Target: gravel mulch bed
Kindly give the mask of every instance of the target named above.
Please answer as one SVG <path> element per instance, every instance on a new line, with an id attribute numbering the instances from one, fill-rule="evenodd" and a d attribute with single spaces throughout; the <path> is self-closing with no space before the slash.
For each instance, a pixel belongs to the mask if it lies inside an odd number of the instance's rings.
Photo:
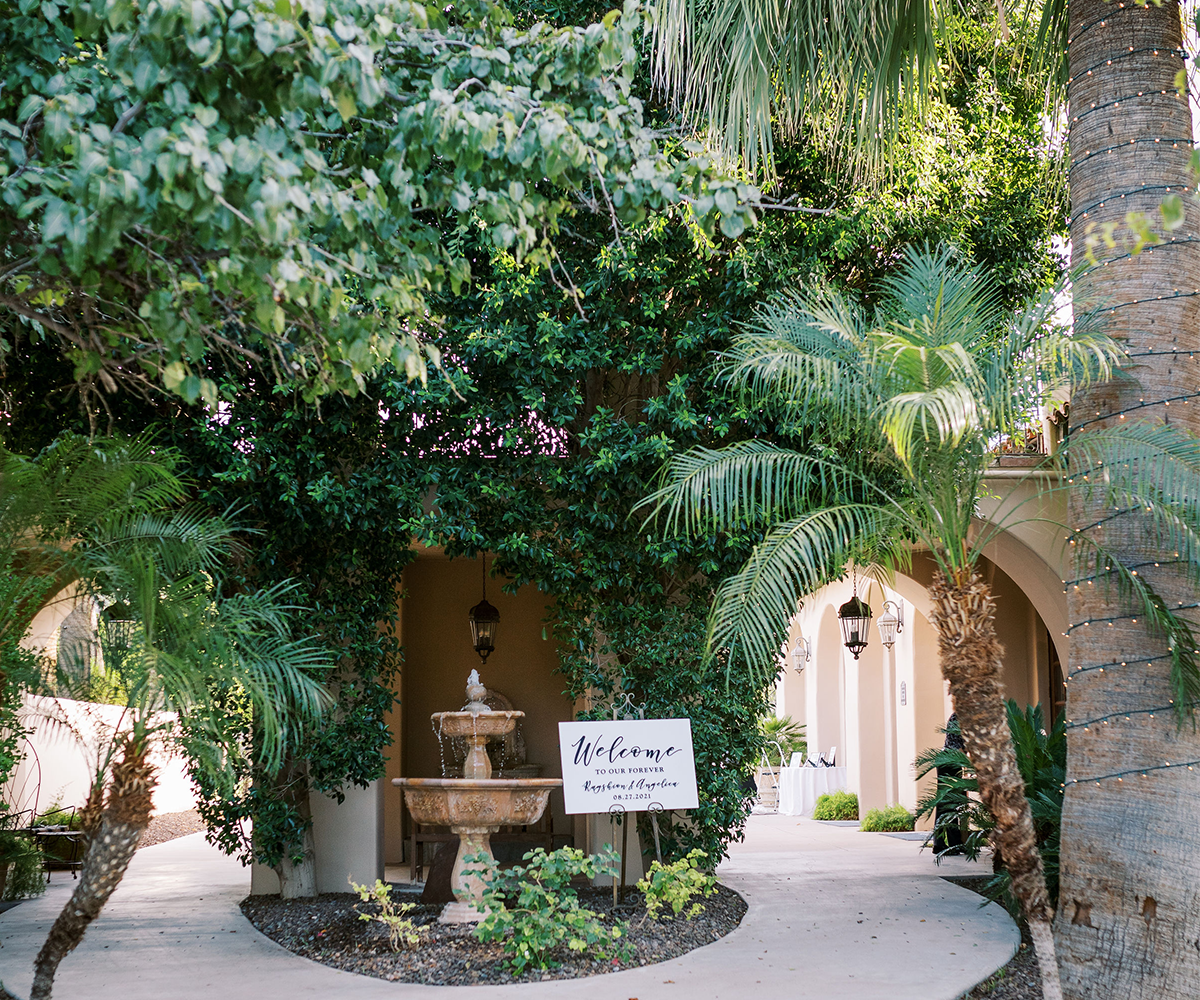
<path id="1" fill-rule="evenodd" d="M 518 977 L 503 968 L 501 944 L 476 941 L 470 925 L 440 925 L 435 922 L 442 906 L 420 904 L 408 914 L 415 922 L 429 928 L 417 950 L 391 952 L 383 925 L 361 921 L 354 906 L 364 906 L 354 894 L 324 894 L 316 898 L 284 901 L 272 896 L 250 896 L 241 904 L 243 913 L 259 931 L 294 953 L 337 969 L 400 982 L 446 985 L 513 983 L 592 976 L 667 960 L 719 939 L 737 926 L 748 908 L 742 898 L 730 889 L 718 885 L 716 894 L 704 901 L 705 911 L 689 921 L 684 916 L 656 921 L 647 919 L 639 893 L 629 893 L 619 915 L 630 922 L 627 939 L 635 949 L 627 961 L 601 960 L 588 953 L 563 952 L 554 956 L 560 964 L 549 971 L 528 971 Z M 579 889 L 581 905 L 612 918 L 612 891 L 588 887 Z M 394 898 L 407 898 L 394 889 Z"/>
<path id="2" fill-rule="evenodd" d="M 960 1000 L 1043 1000 L 1040 970 L 1026 925 L 1022 919 L 1021 924 L 1022 942 L 1017 953 L 1009 963 L 963 996 Z M 946 880 L 982 895 L 990 876 L 982 875 L 965 876 L 941 876 Z"/>
<path id="3" fill-rule="evenodd" d="M 162 843 L 184 836 L 199 832 L 203 832 L 206 828 L 198 813 L 193 810 L 155 815 L 151 820 L 148 827 L 143 833 L 138 846 L 142 848 Z"/>

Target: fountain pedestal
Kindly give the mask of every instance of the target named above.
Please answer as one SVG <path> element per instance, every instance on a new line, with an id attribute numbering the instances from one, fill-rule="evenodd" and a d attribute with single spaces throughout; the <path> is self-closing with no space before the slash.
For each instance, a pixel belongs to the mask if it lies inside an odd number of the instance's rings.
<path id="1" fill-rule="evenodd" d="M 464 870 L 473 867 L 463 859 L 480 853 L 493 859 L 489 837 L 502 826 L 533 824 L 540 818 L 546 807 L 551 792 L 562 784 L 561 779 L 505 779 L 399 778 L 392 783 L 404 789 L 405 801 L 413 820 L 424 825 L 447 826 L 461 838 L 450 880 L 455 902 L 447 904 L 438 920 L 443 923 L 476 922 L 485 915 L 474 904 L 482 899 L 484 886 L 478 877 L 464 875 Z"/>

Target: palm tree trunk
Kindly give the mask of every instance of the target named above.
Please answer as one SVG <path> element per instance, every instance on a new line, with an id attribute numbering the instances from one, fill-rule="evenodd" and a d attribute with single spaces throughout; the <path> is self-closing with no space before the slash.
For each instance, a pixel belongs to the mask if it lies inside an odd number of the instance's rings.
<path id="1" fill-rule="evenodd" d="M 1173 718 L 1169 652 L 1135 608 L 1116 605 L 1106 580 L 1083 568 L 1068 589 L 1071 646 L 1067 688 L 1068 778 L 1063 815 L 1060 910 L 1055 929 L 1065 992 L 1071 998 L 1114 997 L 1165 1000 L 1195 996 L 1200 976 L 1200 915 L 1193 888 L 1200 882 L 1200 781 L 1186 769 L 1139 770 L 1200 758 L 1200 735 L 1190 725 L 1179 731 Z M 1176 0 L 1142 6 L 1094 0 L 1070 0 L 1070 135 L 1073 263 L 1089 269 L 1074 284 L 1076 328 L 1094 328 L 1127 342 L 1138 384 L 1112 383 L 1079 395 L 1072 401 L 1072 435 L 1109 423 L 1155 420 L 1200 430 L 1200 401 L 1186 398 L 1200 390 L 1197 362 L 1190 359 L 1200 328 L 1200 209 L 1188 191 L 1192 133 L 1188 101 L 1176 94 L 1175 75 L 1183 68 L 1180 11 Z M 1170 607 L 1196 604 L 1196 595 L 1135 514 L 1116 517 L 1077 491 L 1070 500 L 1070 525 L 1097 538 L 1140 571 Z M 1126 212 L 1143 212 L 1157 225 L 1158 206 L 1169 193 L 1180 193 L 1187 209 L 1183 226 L 1166 235 L 1167 242 L 1130 256 Z M 1109 224 L 1116 224 L 1116 247 L 1093 239 Z"/>
<path id="2" fill-rule="evenodd" d="M 123 758 L 114 764 L 105 806 L 95 819 L 94 801 L 85 808 L 85 829 L 88 839 L 78 883 L 71 897 L 51 928 L 45 943 L 36 958 L 31 1000 L 50 1000 L 54 978 L 60 963 L 82 940 L 88 926 L 96 918 L 122 878 L 149 821 L 152 809 L 152 790 L 156 782 L 154 766 L 146 762 L 146 744 L 132 739 L 125 741 Z"/>
<path id="3" fill-rule="evenodd" d="M 1044 1000 L 1062 1000 L 1051 925 L 1054 914 L 1048 893 L 1023 779 L 1017 765 L 1006 714 L 1002 681 L 1002 647 L 996 638 L 994 626 L 994 600 L 986 583 L 975 573 L 963 582 L 952 581 L 939 571 L 928 589 L 933 602 L 931 623 L 937 631 L 942 672 L 949 683 L 968 758 L 975 764 L 981 799 L 996 821 L 993 843 L 1011 877 L 1013 893 L 1020 902 L 1032 936 L 1041 971 Z"/>

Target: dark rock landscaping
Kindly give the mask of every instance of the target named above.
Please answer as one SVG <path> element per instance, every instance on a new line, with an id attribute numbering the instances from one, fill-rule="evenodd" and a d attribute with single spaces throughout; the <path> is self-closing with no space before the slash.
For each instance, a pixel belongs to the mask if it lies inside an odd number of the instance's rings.
<path id="1" fill-rule="evenodd" d="M 747 908 L 741 896 L 720 885 L 714 895 L 704 901 L 704 911 L 689 921 L 685 916 L 657 920 L 647 920 L 641 894 L 630 890 L 617 916 L 628 921 L 627 941 L 634 947 L 626 961 L 599 958 L 591 948 L 580 953 L 560 949 L 554 956 L 557 966 L 548 970 L 528 970 L 518 977 L 504 968 L 501 944 L 476 941 L 470 925 L 437 925 L 441 906 L 418 903 L 409 915 L 415 923 L 429 927 L 417 949 L 392 952 L 382 925 L 361 920 L 356 908 L 369 908 L 351 893 L 325 894 L 315 898 L 284 901 L 274 896 L 251 896 L 242 902 L 242 911 L 258 930 L 294 953 L 338 969 L 398 982 L 444 985 L 514 983 L 593 976 L 674 958 L 721 938 L 739 924 Z M 580 904 L 613 919 L 612 891 L 588 887 L 579 889 Z M 395 890 L 395 898 L 408 900 L 409 896 Z"/>

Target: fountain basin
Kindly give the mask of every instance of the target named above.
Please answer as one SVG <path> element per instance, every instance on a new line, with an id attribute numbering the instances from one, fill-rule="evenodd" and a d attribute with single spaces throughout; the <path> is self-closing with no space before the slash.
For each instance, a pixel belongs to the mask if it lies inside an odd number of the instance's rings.
<path id="1" fill-rule="evenodd" d="M 533 824 L 542 816 L 552 791 L 562 785 L 562 779 L 422 778 L 397 778 L 392 783 L 404 790 L 405 802 L 414 821 L 424 825 L 448 826 L 461 839 L 450 879 L 455 902 L 447 904 L 439 918 L 442 923 L 476 922 L 486 915 L 474 904 L 482 899 L 484 885 L 478 877 L 463 874 L 470 867 L 463 859 L 481 853 L 494 860 L 489 837 L 502 826 Z"/>
<path id="2" fill-rule="evenodd" d="M 542 815 L 552 790 L 562 786 L 562 779 L 529 779 L 393 778 L 393 784 L 404 789 L 405 802 L 414 820 L 424 825 L 440 825 L 454 827 L 458 825 L 498 827 L 504 825 L 526 825 L 536 822 Z"/>
<path id="3" fill-rule="evenodd" d="M 459 712 L 436 712 L 430 717 L 438 726 L 439 735 L 448 737 L 503 736 L 515 728 L 517 720 L 522 719 L 525 713 L 520 711 L 488 711 L 474 712 L 463 711 Z"/>

